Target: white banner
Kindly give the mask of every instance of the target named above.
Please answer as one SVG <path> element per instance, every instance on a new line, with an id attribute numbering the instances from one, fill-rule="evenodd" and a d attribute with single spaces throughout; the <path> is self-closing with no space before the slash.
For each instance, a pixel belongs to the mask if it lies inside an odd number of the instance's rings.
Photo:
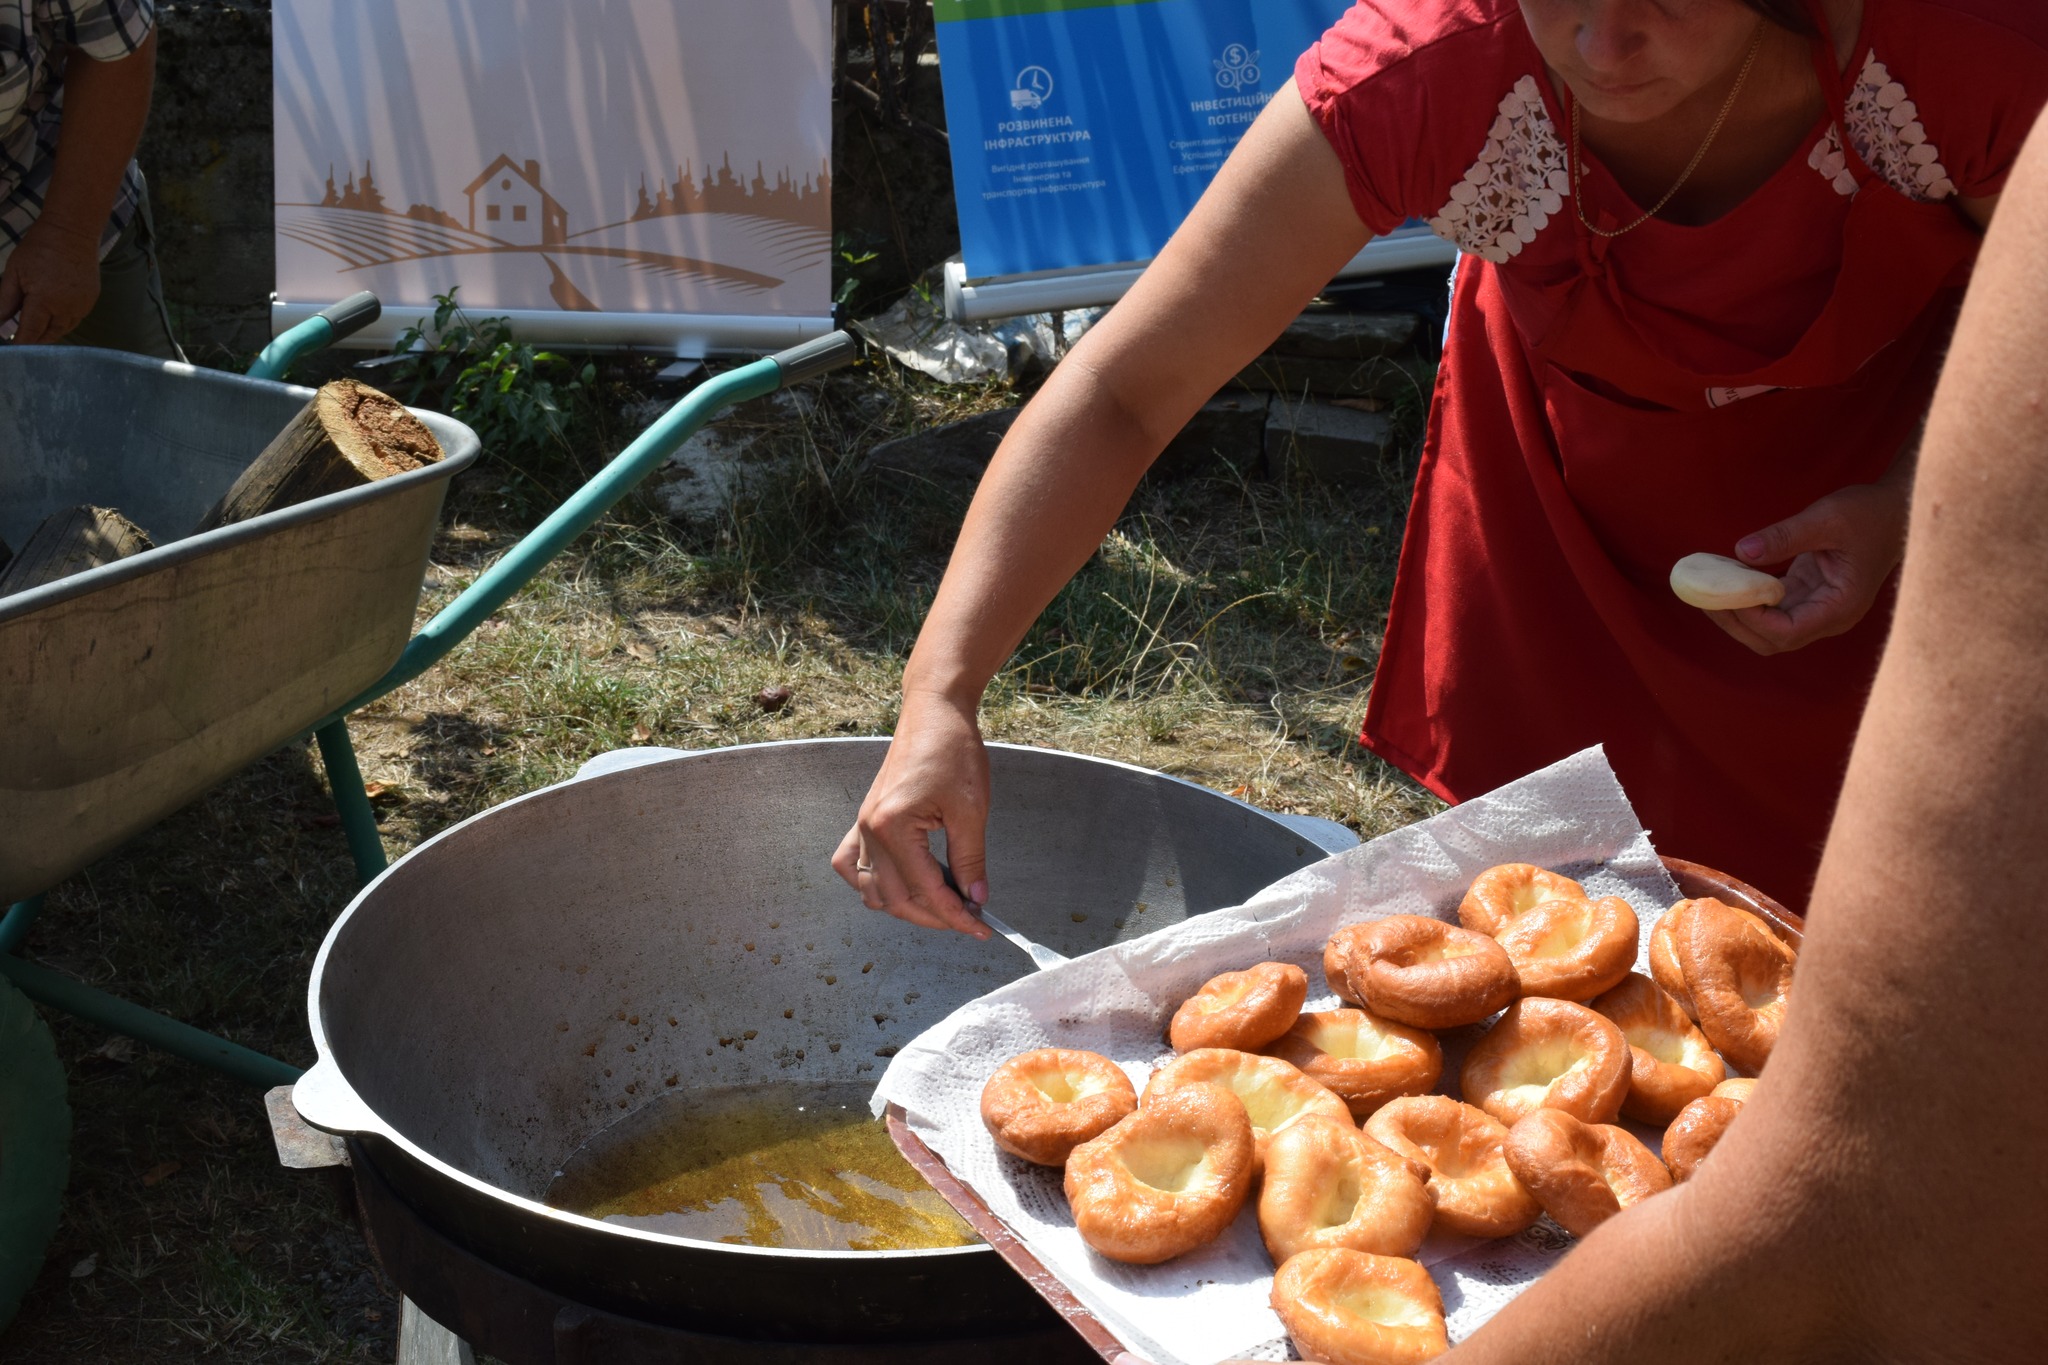
<path id="1" fill-rule="evenodd" d="M 431 310 L 434 295 L 456 287 L 467 310 L 511 317 L 522 335 L 539 341 L 656 347 L 679 353 L 780 347 L 830 329 L 830 0 L 276 0 L 274 10 L 277 326 L 366 287 L 384 299 L 386 318 L 368 337 L 386 340 Z"/>

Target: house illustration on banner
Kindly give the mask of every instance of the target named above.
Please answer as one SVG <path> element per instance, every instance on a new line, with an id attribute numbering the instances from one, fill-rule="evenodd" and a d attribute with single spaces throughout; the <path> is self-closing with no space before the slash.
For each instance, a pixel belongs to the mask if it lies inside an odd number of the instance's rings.
<path id="1" fill-rule="evenodd" d="M 540 162 L 499 153 L 465 189 L 466 215 L 432 203 L 423 186 L 382 184 L 368 161 L 336 160 L 347 167 L 340 184 L 331 164 L 319 198 L 276 203 L 278 240 L 317 251 L 346 273 L 481 255 L 494 256 L 504 279 L 518 279 L 531 302 L 507 306 L 594 310 L 590 284 L 618 271 L 751 293 L 780 289 L 790 276 L 786 262 L 823 249 L 830 235 L 830 166 L 826 161 L 801 175 L 785 166 L 772 174 L 759 158 L 751 177 L 733 168 L 731 152 L 721 150 L 714 169 L 696 173 L 694 159 L 675 169 L 672 184 L 664 174 L 652 199 L 646 183 L 621 185 L 623 218 L 569 231 L 569 210 L 543 186 Z"/>
<path id="2" fill-rule="evenodd" d="M 567 210 L 541 186 L 538 160 L 528 159 L 521 165 L 502 153 L 464 191 L 468 201 L 468 230 L 488 235 L 516 247 L 558 247 L 567 243 Z"/>

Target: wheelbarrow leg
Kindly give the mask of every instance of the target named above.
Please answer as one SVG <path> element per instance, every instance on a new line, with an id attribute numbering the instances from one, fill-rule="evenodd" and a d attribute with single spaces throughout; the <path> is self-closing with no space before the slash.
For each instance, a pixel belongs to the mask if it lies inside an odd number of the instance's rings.
<path id="1" fill-rule="evenodd" d="M 11 954 L 17 952 L 31 927 L 43 909 L 44 897 L 40 895 L 12 905 L 0 918 L 0 954 Z"/>
<path id="2" fill-rule="evenodd" d="M 32 1000 L 263 1089 L 294 1082 L 302 1073 L 299 1068 L 212 1035 L 94 988 L 51 969 L 12 956 L 0 955 L 0 975 L 10 979 L 17 989 Z"/>
<path id="3" fill-rule="evenodd" d="M 372 810 L 344 719 L 336 719 L 316 731 L 332 794 L 357 870 L 359 882 L 366 884 L 386 869 L 387 862 Z"/>

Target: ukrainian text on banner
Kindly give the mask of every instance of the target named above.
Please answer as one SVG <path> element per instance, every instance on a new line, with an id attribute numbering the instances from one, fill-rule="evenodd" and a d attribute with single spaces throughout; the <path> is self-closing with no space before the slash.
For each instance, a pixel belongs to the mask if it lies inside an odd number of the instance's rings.
<path id="1" fill-rule="evenodd" d="M 1149 260 L 1164 245 L 1259 111 L 1291 77 L 1295 59 L 1343 13 L 1350 0 L 934 0 L 966 274 L 977 279 Z"/>
<path id="2" fill-rule="evenodd" d="M 410 324 L 452 287 L 467 308 L 511 316 L 526 336 L 661 345 L 699 329 L 713 345 L 779 345 L 822 330 L 830 311 L 830 0 L 354 0 L 276 0 L 274 11 L 277 283 L 281 300 L 314 307 L 369 287 L 386 300 L 385 332 Z"/>

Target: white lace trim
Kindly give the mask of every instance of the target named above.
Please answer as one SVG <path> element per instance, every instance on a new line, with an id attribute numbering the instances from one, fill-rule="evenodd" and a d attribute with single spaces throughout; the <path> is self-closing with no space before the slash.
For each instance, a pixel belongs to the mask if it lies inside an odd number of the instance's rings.
<path id="1" fill-rule="evenodd" d="M 1497 264 L 1516 256 L 1558 213 L 1571 189 L 1566 149 L 1548 117 L 1535 77 L 1524 75 L 1498 104 L 1498 115 L 1475 162 L 1452 188 L 1445 204 L 1428 222 L 1433 231 L 1465 252 Z"/>
<path id="2" fill-rule="evenodd" d="M 1957 190 L 1919 119 L 1917 106 L 1872 50 L 1844 101 L 1850 140 L 1865 163 L 1899 193 L 1920 201 L 1937 201 L 1954 195 Z M 1844 196 L 1853 195 L 1858 187 L 1854 176 L 1847 168 L 1839 127 L 1832 125 L 1810 152 L 1808 163 Z"/>

